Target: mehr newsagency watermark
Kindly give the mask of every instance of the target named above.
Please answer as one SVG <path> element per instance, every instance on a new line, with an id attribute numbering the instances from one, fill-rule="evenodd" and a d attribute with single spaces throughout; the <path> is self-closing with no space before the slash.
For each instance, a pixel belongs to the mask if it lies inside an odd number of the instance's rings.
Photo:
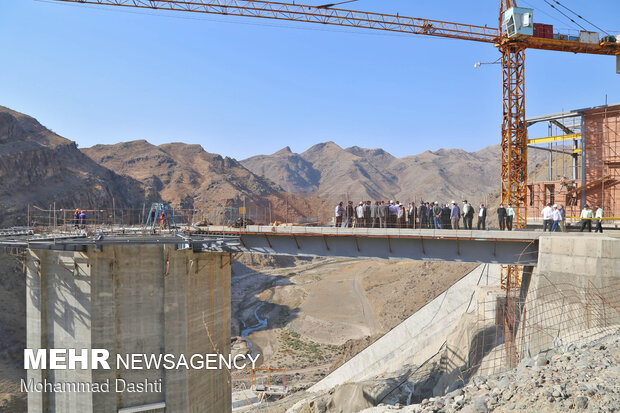
<path id="1" fill-rule="evenodd" d="M 250 367 L 254 369 L 260 354 L 237 355 L 214 353 L 195 353 L 187 356 L 183 354 L 177 355 L 169 353 L 163 354 L 147 354 L 134 353 L 130 354 L 117 354 L 115 358 L 115 369 L 120 370 L 229 370 L 233 369 L 242 370 Z M 79 351 L 75 349 L 24 349 L 24 369 L 29 370 L 112 370 L 109 351 L 105 349 L 83 349 Z M 119 377 L 112 379 L 107 379 L 100 382 L 80 381 L 49 381 L 45 378 L 38 381 L 32 378 L 21 380 L 21 392 L 54 392 L 58 393 L 71 392 L 136 392 L 162 392 L 162 379 L 144 379 L 140 381 L 129 381 Z"/>

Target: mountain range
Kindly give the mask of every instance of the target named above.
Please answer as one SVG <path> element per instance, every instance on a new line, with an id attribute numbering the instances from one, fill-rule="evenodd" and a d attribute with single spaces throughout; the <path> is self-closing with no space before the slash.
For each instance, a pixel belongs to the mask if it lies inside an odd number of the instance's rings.
<path id="1" fill-rule="evenodd" d="M 369 200 L 392 199 L 404 202 L 423 199 L 444 201 L 467 198 L 476 203 L 499 189 L 500 149 L 498 144 L 473 153 L 458 149 L 446 149 L 398 158 L 381 149 L 369 149 L 357 147 L 342 148 L 333 142 L 320 143 L 299 154 L 287 147 L 271 155 L 258 155 L 241 161 L 208 152 L 201 146 L 182 143 L 170 143 L 157 146 L 142 140 L 78 149 L 76 143 L 53 132 L 28 115 L 0 106 L 0 205 L 3 209 L 0 222 L 4 226 L 24 223 L 28 207 L 44 209 L 54 206 L 58 209 L 87 208 L 141 208 L 155 201 L 170 201 L 173 206 L 200 210 L 209 220 L 222 222 L 228 211 L 246 205 L 249 216 L 260 222 L 279 220 L 295 221 L 304 217 L 318 218 L 322 223 L 331 219 L 335 202 L 342 200 Z M 530 156 L 532 166 L 541 161 L 545 156 L 534 152 Z"/>
<path id="2" fill-rule="evenodd" d="M 444 149 L 398 158 L 381 149 L 369 149 L 357 147 L 342 148 L 333 142 L 318 143 L 298 155 L 287 146 L 271 155 L 257 155 L 241 161 L 242 165 L 257 174 L 264 176 L 292 193 L 312 194 L 335 201 L 351 199 L 356 201 L 365 200 L 437 200 L 447 202 L 452 199 L 470 199 L 474 202 L 485 199 L 491 194 L 498 191 L 500 182 L 500 146 L 496 145 L 474 152 L 469 152 L 459 149 Z M 531 153 L 530 163 L 533 167 L 544 158 L 539 153 Z"/>

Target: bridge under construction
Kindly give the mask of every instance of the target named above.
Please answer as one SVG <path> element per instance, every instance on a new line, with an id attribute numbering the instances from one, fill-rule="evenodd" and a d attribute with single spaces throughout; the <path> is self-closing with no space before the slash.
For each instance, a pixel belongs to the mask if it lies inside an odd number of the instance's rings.
<path id="1" fill-rule="evenodd" d="M 521 301 L 515 299 L 505 321 L 507 350 L 504 365 L 513 366 L 520 354 L 516 341 L 516 330 L 521 314 L 516 303 L 525 301 L 530 283 L 538 284 L 538 275 L 543 268 L 546 277 L 572 278 L 603 287 L 620 280 L 620 240 L 612 237 L 594 237 L 576 233 L 546 233 L 530 231 L 501 232 L 487 231 L 249 226 L 242 228 L 211 226 L 198 230 L 154 234 L 135 231 L 98 232 L 92 235 L 40 234 L 18 229 L 4 231 L 0 237 L 0 245 L 22 260 L 27 280 L 27 347 L 34 350 L 56 348 L 107 349 L 110 354 L 153 353 L 189 354 L 211 352 L 228 353 L 230 344 L 231 300 L 230 289 L 231 264 L 244 253 L 279 255 L 350 257 L 404 260 L 453 261 L 522 265 L 522 289 L 513 289 Z M 54 382 L 80 381 L 99 382 L 120 377 L 128 382 L 146 380 L 164 382 L 162 393 L 74 393 L 62 396 L 44 393 L 28 393 L 29 412 L 66 411 L 73 409 L 96 412 L 183 411 L 205 410 L 223 412 L 231 410 L 231 378 L 228 370 L 132 370 L 114 368 L 110 370 L 28 370 L 28 380 Z M 375 366 L 386 362 L 385 356 L 369 350 L 359 362 L 354 360 L 333 373 L 318 388 L 359 377 L 359 366 L 371 360 Z M 450 303 L 458 309 L 465 308 L 468 298 L 462 297 Z M 402 337 L 404 345 L 412 339 L 392 333 L 390 341 L 397 344 Z M 600 311 L 596 303 L 589 303 L 582 312 Z M 611 314 L 603 323 L 618 323 L 617 315 Z M 446 327 L 434 334 L 447 334 Z M 419 354 L 437 351 L 433 348 Z"/>

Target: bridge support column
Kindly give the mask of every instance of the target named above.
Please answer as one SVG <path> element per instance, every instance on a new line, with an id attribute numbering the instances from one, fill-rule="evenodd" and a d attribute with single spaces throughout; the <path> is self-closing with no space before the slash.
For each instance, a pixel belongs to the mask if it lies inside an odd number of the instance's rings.
<path id="1" fill-rule="evenodd" d="M 28 369 L 26 384 L 46 382 L 53 384 L 78 383 L 89 385 L 109 383 L 109 391 L 47 392 L 28 392 L 28 412 L 116 412 L 121 409 L 152 405 L 151 412 L 231 411 L 231 384 L 227 370 L 188 369 L 169 370 L 162 367 L 138 370 L 117 365 L 116 355 L 137 354 L 155 355 L 164 354 L 184 355 L 221 353 L 228 356 L 230 343 L 230 254 L 176 250 L 173 245 L 111 245 L 98 252 L 91 248 L 83 252 L 27 250 L 27 346 L 31 349 L 76 349 L 79 355 L 82 349 L 106 349 L 110 354 L 110 369 L 67 369 Z M 142 392 L 128 392 L 130 383 L 140 384 L 146 381 L 154 385 Z"/>

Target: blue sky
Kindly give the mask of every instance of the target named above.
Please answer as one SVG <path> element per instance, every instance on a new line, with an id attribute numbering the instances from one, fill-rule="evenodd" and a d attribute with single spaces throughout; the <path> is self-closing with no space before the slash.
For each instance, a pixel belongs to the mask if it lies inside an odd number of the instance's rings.
<path id="1" fill-rule="evenodd" d="M 272 153 L 287 145 L 299 153 L 317 142 L 331 140 L 342 146 L 382 147 L 398 157 L 443 148 L 477 150 L 500 142 L 501 74 L 499 65 L 487 65 L 474 70 L 474 62 L 493 62 L 500 55 L 491 44 L 407 35 L 390 35 L 381 32 L 223 16 L 77 5 L 31 0 L 1 0 L 0 5 L 0 32 L 2 60 L 0 67 L 0 104 L 36 117 L 42 124 L 83 147 L 143 138 L 155 144 L 177 141 L 200 144 L 208 151 L 241 159 L 260 153 Z M 620 75 L 615 74 L 615 61 L 613 57 L 530 50 L 526 53 L 526 108 L 529 116 L 603 104 L 620 102 Z M 497 27 L 498 1 L 360 0 L 349 8 Z M 566 0 L 560 2 L 604 29 L 620 31 L 620 3 L 616 0 Z M 541 0 L 520 1 L 519 6 L 536 8 L 534 21 L 551 24 L 560 29 L 578 28 Z M 324 1 L 306 0 L 305 4 L 322 5 Z"/>

